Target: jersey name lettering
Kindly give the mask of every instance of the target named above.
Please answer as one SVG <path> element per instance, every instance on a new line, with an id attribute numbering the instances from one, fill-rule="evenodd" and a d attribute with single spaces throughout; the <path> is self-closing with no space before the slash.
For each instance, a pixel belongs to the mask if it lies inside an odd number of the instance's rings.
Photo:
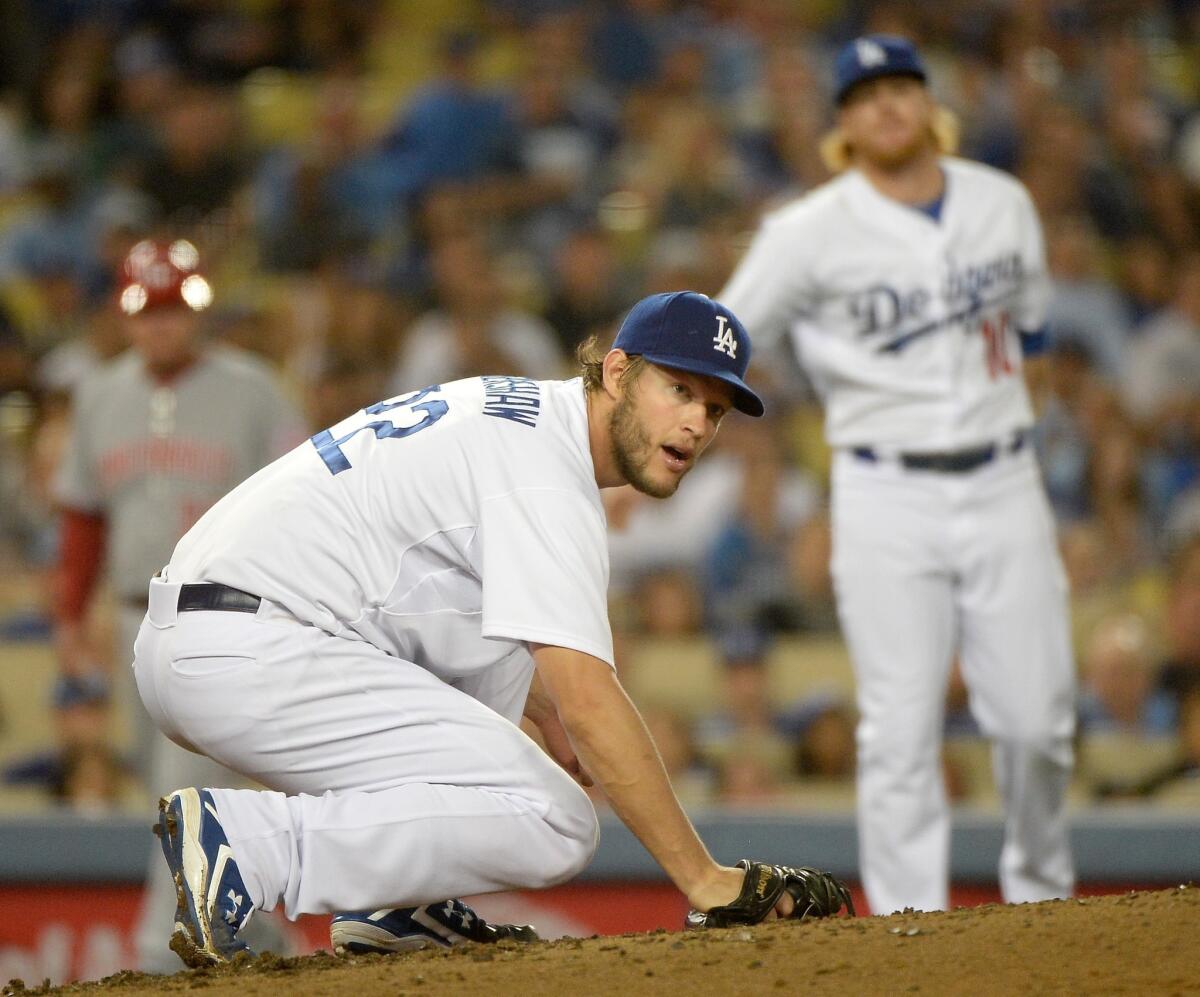
<path id="1" fill-rule="evenodd" d="M 483 414 L 512 421 L 530 427 L 535 427 L 540 410 L 540 388 L 536 381 L 523 377 L 485 376 L 481 378 L 484 385 L 485 399 Z"/>
<path id="2" fill-rule="evenodd" d="M 944 308 L 929 315 L 933 295 L 925 287 L 904 291 L 885 284 L 878 284 L 849 296 L 848 312 L 857 325 L 859 337 L 881 336 L 885 341 L 879 347 L 880 352 L 897 353 L 915 339 L 968 321 L 1006 300 L 1018 290 L 1024 277 L 1023 268 L 1018 253 L 1008 253 L 982 263 L 949 270 L 941 287 L 939 296 Z"/>
<path id="3" fill-rule="evenodd" d="M 132 479 L 148 475 L 161 476 L 204 483 L 219 484 L 228 480 L 234 463 L 234 454 L 228 447 L 199 440 L 178 437 L 158 438 L 149 437 L 129 441 L 103 452 L 98 459 L 98 475 L 105 489 L 110 493 Z"/>

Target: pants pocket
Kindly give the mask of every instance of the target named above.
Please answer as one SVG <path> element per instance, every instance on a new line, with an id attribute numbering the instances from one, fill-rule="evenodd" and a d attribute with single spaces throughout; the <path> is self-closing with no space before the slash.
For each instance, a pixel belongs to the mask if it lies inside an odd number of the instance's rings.
<path id="1" fill-rule="evenodd" d="M 242 651 L 209 650 L 202 653 L 192 652 L 172 658 L 170 668 L 180 676 L 197 678 L 222 674 L 252 667 L 256 659 Z"/>

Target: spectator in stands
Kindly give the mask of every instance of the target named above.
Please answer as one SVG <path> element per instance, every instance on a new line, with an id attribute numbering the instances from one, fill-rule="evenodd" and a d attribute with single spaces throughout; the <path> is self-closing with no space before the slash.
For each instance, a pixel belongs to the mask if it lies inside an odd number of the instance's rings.
<path id="1" fill-rule="evenodd" d="M 56 161 L 82 188 L 105 180 L 114 164 L 112 154 L 117 133 L 110 116 L 112 97 L 106 73 L 107 42 L 98 25 L 84 25 L 64 32 L 52 42 L 41 64 L 41 76 L 30 93 L 29 121 L 31 150 L 35 161 Z"/>
<path id="2" fill-rule="evenodd" d="M 734 504 L 725 513 L 723 526 L 709 550 L 706 566 L 706 612 L 710 629 L 719 636 L 728 631 L 755 630 L 769 635 L 801 629 L 803 612 L 794 590 L 789 561 L 790 538 L 802 519 L 811 514 L 817 501 L 810 483 L 785 463 L 776 425 L 755 426 L 748 431 L 741 427 L 733 429 L 725 443 L 739 458 L 739 485 Z"/>
<path id="3" fill-rule="evenodd" d="M 418 318 L 406 332 L 390 385 L 393 394 L 463 377 L 500 371 L 540 379 L 557 377 L 564 360 L 551 330 L 541 318 L 507 304 L 494 261 L 481 234 L 473 232 L 448 238 L 433 249 L 432 267 L 438 305 Z"/>
<path id="4" fill-rule="evenodd" d="M 522 244 L 545 265 L 587 212 L 598 194 L 603 162 L 602 157 L 614 140 L 613 107 L 599 100 L 575 75 L 574 55 L 563 35 L 575 21 L 571 13 L 540 19 L 533 28 L 528 62 L 515 88 L 512 115 L 516 126 L 515 157 L 520 170 L 518 191 L 513 191 L 508 205 L 517 212 Z"/>
<path id="5" fill-rule="evenodd" d="M 471 31 L 453 31 L 442 40 L 440 48 L 440 75 L 416 94 L 382 140 L 381 147 L 391 173 L 394 193 L 404 202 L 414 199 L 436 184 L 476 182 L 495 175 L 510 174 L 517 169 L 517 130 L 503 98 L 484 89 L 479 82 L 477 59 L 480 37 Z"/>
<path id="6" fill-rule="evenodd" d="M 783 729 L 793 737 L 793 756 L 794 774 L 804 780 L 812 780 L 852 782 L 854 778 L 856 749 L 855 738 L 856 715 L 852 705 L 837 694 L 819 694 L 810 697 L 788 710 L 782 721 Z"/>
<path id="7" fill-rule="evenodd" d="M 717 770 L 717 798 L 719 802 L 738 807 L 763 807 L 777 803 L 784 785 L 788 762 L 786 747 L 777 739 L 743 734 L 736 738 L 715 755 Z"/>
<path id="8" fill-rule="evenodd" d="M 154 148 L 136 167 L 137 187 L 151 199 L 161 221 L 177 228 L 197 225 L 228 205 L 241 184 L 246 170 L 245 155 L 233 96 L 210 86 L 191 84 L 179 88 L 173 101 L 165 108 Z"/>
<path id="9" fill-rule="evenodd" d="M 23 335 L 13 320 L 9 310 L 0 301 L 0 397 L 9 392 L 26 389 L 30 386 L 31 356 Z"/>
<path id="10" fill-rule="evenodd" d="M 791 586 L 797 600 L 798 624 L 800 631 L 816 634 L 837 634 L 839 628 L 831 568 L 832 536 L 828 511 L 822 508 L 792 531 L 787 553 Z"/>
<path id="11" fill-rule="evenodd" d="M 1109 406 L 1107 390 L 1094 367 L 1091 351 L 1085 343 L 1071 339 L 1051 344 L 1047 352 L 1041 414 L 1034 432 L 1048 496 L 1057 518 L 1062 522 L 1070 523 L 1088 516 L 1091 507 L 1087 479 L 1087 467 L 1101 412 Z"/>
<path id="12" fill-rule="evenodd" d="M 1185 694 L 1200 682 L 1200 534 L 1196 534 L 1184 542 L 1171 559 L 1165 617 L 1165 635 L 1167 646 L 1167 659 L 1160 672 L 1160 686 L 1180 702 Z"/>
<path id="13" fill-rule="evenodd" d="M 1050 339 L 1055 344 L 1078 342 L 1094 360 L 1095 369 L 1107 380 L 1115 380 L 1123 371 L 1130 319 L 1124 302 L 1114 286 L 1101 276 L 1097 259 L 1099 244 L 1096 231 L 1084 216 L 1075 215 L 1052 219 L 1047 226 L 1047 261 L 1051 277 L 1051 293 L 1046 316 Z"/>
<path id="14" fill-rule="evenodd" d="M 758 803 L 773 797 L 790 770 L 791 751 L 785 730 L 783 711 L 771 695 L 767 656 L 770 646 L 770 636 L 761 629 L 748 627 L 723 631 L 718 638 L 722 666 L 719 705 L 713 712 L 697 719 L 695 734 L 700 751 L 718 766 L 718 796 L 725 802 Z"/>
<path id="15" fill-rule="evenodd" d="M 1191 252 L 1176 265 L 1176 290 L 1169 305 L 1147 320 L 1140 333 L 1138 347 L 1126 366 L 1122 383 L 1123 399 L 1133 417 L 1148 430 L 1159 436 L 1172 431 L 1175 420 L 1200 403 L 1200 306 L 1200 252 Z"/>
<path id="16" fill-rule="evenodd" d="M 576 348 L 591 335 L 596 335 L 604 342 L 611 341 L 616 323 L 629 296 L 626 287 L 628 279 L 622 270 L 608 235 L 597 226 L 582 226 L 569 234 L 555 252 L 549 299 L 543 315 L 557 337 L 564 355 L 572 356 Z"/>
<path id="17" fill-rule="evenodd" d="M 1090 449 L 1085 475 L 1089 513 L 1097 522 L 1105 536 L 1110 555 L 1114 560 L 1108 570 L 1119 577 L 1130 577 L 1150 563 L 1153 557 L 1154 536 L 1143 486 L 1142 450 L 1133 426 L 1118 410 L 1099 421 Z"/>
<path id="18" fill-rule="evenodd" d="M 299 147 L 282 147 L 262 158 L 255 181 L 256 222 L 265 268 L 282 271 L 311 271 L 331 260 L 359 255 L 397 219 L 383 161 L 369 146 L 370 135 L 362 114 L 364 99 L 361 81 L 343 70 L 323 76 L 318 85 L 312 137 Z"/>
<path id="19" fill-rule="evenodd" d="M 3 772 L 3 782 L 13 785 L 33 786 L 43 789 L 52 796 L 59 796 L 66 782 L 73 760 L 109 750 L 110 698 L 108 684 L 100 676 L 90 675 L 75 676 L 63 675 L 54 683 L 51 700 L 55 742 L 53 747 L 13 761 L 6 765 Z"/>
<path id="20" fill-rule="evenodd" d="M 652 704 L 642 707 L 643 719 L 653 738 L 677 796 L 685 806 L 700 805 L 710 802 L 714 789 L 714 774 L 711 767 L 702 758 L 697 748 L 691 727 L 686 718 L 668 705 L 658 706 Z"/>
<path id="21" fill-rule="evenodd" d="M 0 230 L 0 280 L 9 281 L 23 277 L 35 280 L 53 275 L 75 283 L 71 293 L 78 300 L 82 295 L 81 284 L 94 262 L 92 220 L 79 177 L 72 169 L 69 157 L 62 151 L 51 147 L 43 150 L 32 159 L 25 206 L 7 226 Z"/>
<path id="22" fill-rule="evenodd" d="M 52 589 L 52 569 L 58 550 L 58 535 L 53 488 L 53 481 L 65 449 L 69 432 L 70 399 L 68 394 L 57 391 L 43 391 L 39 395 L 29 430 L 28 444 L 21 467 L 11 469 L 17 476 L 13 493 L 6 504 L 5 515 L 14 538 L 19 538 L 24 561 L 40 580 L 38 624 L 49 627 L 45 605 L 53 600 L 48 594 Z"/>
<path id="23" fill-rule="evenodd" d="M 100 817 L 122 808 L 128 808 L 143 801 L 124 763 L 108 744 L 101 744 L 89 749 L 74 747 L 64 753 L 61 776 L 50 789 L 55 802 L 81 816 L 91 818 Z"/>
<path id="24" fill-rule="evenodd" d="M 1173 798 L 1195 807 L 1200 804 L 1200 683 L 1193 683 L 1185 692 L 1179 702 L 1178 732 L 1180 753 L 1180 759 L 1174 767 L 1163 774 L 1163 778 L 1153 789 L 1154 796 L 1161 801 Z"/>
<path id="25" fill-rule="evenodd" d="M 1120 281 L 1118 290 L 1122 294 L 1126 311 L 1132 321 L 1131 332 L 1135 337 L 1142 332 L 1144 321 L 1168 305 L 1171 296 L 1173 263 L 1163 243 L 1151 236 L 1141 235 L 1125 241 L 1119 248 L 1117 253 Z"/>
<path id="26" fill-rule="evenodd" d="M 1108 158 L 1121 185 L 1119 189 L 1126 211 L 1135 218 L 1139 230 L 1157 232 L 1177 251 L 1194 243 L 1196 218 L 1186 192 L 1182 176 L 1173 168 L 1169 158 L 1175 123 L 1183 110 L 1157 83 L 1150 67 L 1147 50 L 1129 30 L 1107 32 L 1098 49 L 1099 89 L 1103 96 L 1099 131 L 1107 146 Z M 1112 233 L 1124 237 L 1132 232 Z"/>
<path id="27" fill-rule="evenodd" d="M 1160 519 L 1171 517 L 1172 507 L 1182 494 L 1200 482 L 1200 289 L 1200 250 L 1188 253 L 1179 264 L 1175 294 L 1170 305 L 1144 324 L 1137 351 L 1130 359 L 1123 386 L 1126 405 L 1153 446 L 1151 469 L 1153 482 L 1151 514 Z"/>
<path id="28" fill-rule="evenodd" d="M 755 198 L 782 200 L 816 186 L 828 176 L 818 152 L 819 140 L 826 127 L 818 101 L 796 100 L 796 94 L 820 92 L 823 81 L 807 52 L 800 45 L 780 40 L 768 49 L 762 71 L 762 83 L 737 109 L 737 149 L 747 172 L 745 179 Z"/>
<path id="29" fill-rule="evenodd" d="M 659 77 L 661 54 L 668 28 L 663 15 L 669 6 L 661 0 L 621 0 L 621 2 L 605 5 L 602 16 L 598 18 L 590 39 L 589 50 L 597 76 L 619 94 L 632 88 L 648 85 Z"/>
<path id="30" fill-rule="evenodd" d="M 1027 185 L 1044 218 L 1084 214 L 1105 238 L 1124 238 L 1134 233 L 1138 226 L 1136 210 L 1130 203 L 1122 180 L 1080 111 L 1052 93 L 1034 95 L 1022 146 L 1019 175 Z"/>
<path id="31" fill-rule="evenodd" d="M 1082 664 L 1082 681 L 1079 699 L 1079 730 L 1084 735 L 1099 733 L 1123 733 L 1143 737 L 1163 737 L 1175 732 L 1176 704 L 1165 690 L 1156 688 L 1152 647 L 1147 626 L 1141 618 L 1128 613 L 1108 618 L 1098 626 L 1084 650 Z"/>
<path id="32" fill-rule="evenodd" d="M 638 607 L 639 631 L 645 635 L 653 637 L 680 638 L 693 636 L 699 632 L 701 617 L 701 597 L 692 578 L 686 572 L 671 569 L 650 572 L 640 579 L 636 587 L 635 603 Z"/>
<path id="33" fill-rule="evenodd" d="M 1095 790 L 1101 799 L 1131 799 L 1151 797 L 1157 802 L 1187 806 L 1193 809 L 1200 804 L 1200 682 L 1193 682 L 1182 690 L 1178 705 L 1178 753 L 1176 759 L 1158 770 L 1131 782 L 1112 781 L 1101 783 Z"/>

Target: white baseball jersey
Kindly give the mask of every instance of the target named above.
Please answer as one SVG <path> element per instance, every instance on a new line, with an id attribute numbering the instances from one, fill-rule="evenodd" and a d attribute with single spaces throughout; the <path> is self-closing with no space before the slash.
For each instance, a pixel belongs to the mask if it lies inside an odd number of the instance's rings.
<path id="1" fill-rule="evenodd" d="M 993 440 L 1033 423 L 1032 411 L 1020 370 L 1020 333 L 1032 338 L 1041 332 L 1048 293 L 1041 228 L 1028 193 L 1017 180 L 990 167 L 946 156 L 940 161 L 946 180 L 940 220 L 880 194 L 859 171 L 850 170 L 769 217 L 719 299 L 743 321 L 759 345 L 769 345 L 787 332 L 826 409 L 826 438 L 834 447 L 865 446 L 909 450 L 954 450 Z"/>
<path id="2" fill-rule="evenodd" d="M 356 413 L 269 465 L 218 502 L 178 544 L 166 575 L 172 582 L 216 581 L 262 596 L 330 634 L 366 641 L 471 692 L 491 665 L 533 665 L 524 641 L 571 647 L 613 664 L 613 647 L 607 612 L 608 562 L 605 519 L 590 453 L 582 381 L 537 381 L 513 376 L 464 379 L 402 395 Z"/>

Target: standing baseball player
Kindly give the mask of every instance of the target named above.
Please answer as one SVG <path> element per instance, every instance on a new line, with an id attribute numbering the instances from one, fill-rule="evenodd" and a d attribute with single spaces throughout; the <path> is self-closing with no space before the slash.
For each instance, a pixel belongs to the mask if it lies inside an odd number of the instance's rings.
<path id="1" fill-rule="evenodd" d="M 283 906 L 288 916 L 337 911 L 330 934 L 336 951 L 396 951 L 428 944 L 534 937 L 528 927 L 489 925 L 455 897 L 465 894 L 549 886 L 574 876 L 589 862 L 597 841 L 597 816 L 578 782 L 594 780 L 693 905 L 692 923 L 728 924 L 788 913 L 835 913 L 849 897 L 822 873 L 756 864 L 728 868 L 713 861 L 677 802 L 652 740 L 616 677 L 606 603 L 608 564 L 600 488 L 630 483 L 652 496 L 669 497 L 705 449 L 729 408 L 760 416 L 763 404 L 743 380 L 751 342 L 732 312 L 700 294 L 681 292 L 644 299 L 628 315 L 610 352 L 591 349 L 579 379 L 562 382 L 493 375 L 431 386 L 372 405 L 324 431 L 249 479 L 214 506 L 181 541 L 151 591 L 136 649 L 135 673 L 146 707 L 168 736 L 262 782 L 270 791 L 184 788 L 161 799 L 159 833 L 180 897 L 172 948 L 190 965 L 223 961 L 246 946 L 236 935 L 253 910 Z M 516 726 L 523 714 L 540 727 L 549 756 Z"/>
<path id="2" fill-rule="evenodd" d="M 1046 289 L 1040 224 L 1025 188 L 1009 175 L 953 157 L 947 114 L 932 101 L 919 55 L 910 42 L 890 35 L 859 38 L 842 49 L 835 62 L 836 128 L 823 147 L 838 177 L 767 218 L 721 297 L 763 342 L 789 336 L 825 407 L 827 441 L 835 452 L 832 472 L 833 570 L 842 626 L 854 663 L 858 688 L 858 799 L 861 872 L 873 912 L 947 907 L 949 819 L 940 766 L 943 701 L 951 660 L 959 656 L 977 721 L 993 742 L 994 771 L 1007 815 L 999 872 L 1003 895 L 1010 903 L 1064 897 L 1074 888 L 1063 801 L 1072 765 L 1074 668 L 1068 633 L 1066 586 L 1052 521 L 1028 436 L 1033 417 L 1021 362 L 1041 348 Z"/>
<path id="3" fill-rule="evenodd" d="M 201 340 L 203 316 L 214 297 L 193 244 L 181 239 L 170 243 L 144 240 L 132 248 L 124 264 L 119 302 L 132 348 L 104 367 L 80 388 L 74 403 L 72 433 L 56 485 L 62 511 L 60 573 L 56 639 L 66 673 L 84 673 L 95 666 L 83 623 L 97 578 L 105 564 L 119 603 L 118 660 L 123 664 L 132 660 L 134 639 L 146 611 L 146 581 L 161 567 L 180 536 L 229 489 L 305 437 L 301 418 L 260 363 L 227 348 L 207 347 Z M 135 762 L 149 789 L 157 795 L 183 782 L 225 782 L 234 776 L 210 761 L 182 750 L 159 733 L 138 698 L 129 668 L 115 672 L 116 696 L 132 720 Z M 139 959 L 144 970 L 162 969 L 167 937 L 163 922 L 174 905 L 174 891 L 158 860 L 151 865 L 145 916 L 138 935 Z"/>

